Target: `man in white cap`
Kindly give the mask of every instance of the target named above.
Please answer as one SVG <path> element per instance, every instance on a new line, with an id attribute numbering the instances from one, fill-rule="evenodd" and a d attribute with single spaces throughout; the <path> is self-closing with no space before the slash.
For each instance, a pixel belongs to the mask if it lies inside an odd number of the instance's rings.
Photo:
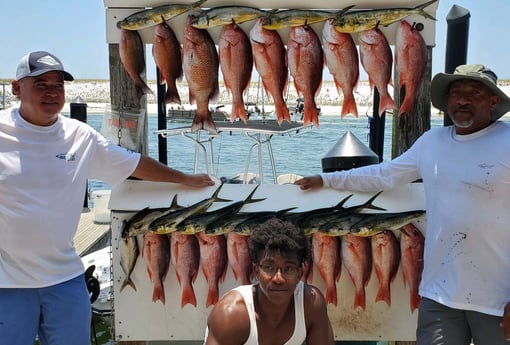
<path id="1" fill-rule="evenodd" d="M 73 240 L 83 206 L 83 194 L 87 179 L 99 179 L 114 186 L 130 176 L 153 181 L 174 182 L 199 187 L 213 186 L 213 182 L 208 175 L 188 175 L 135 152 L 131 152 L 110 142 L 88 125 L 60 114 L 65 102 L 64 81 L 73 81 L 73 76 L 65 70 L 60 60 L 48 52 L 31 52 L 20 60 L 12 87 L 14 93 L 20 101 L 19 106 L 0 112 L 0 344 L 32 345 L 37 333 L 41 345 L 90 345 L 91 306 L 84 278 L 84 267 L 74 248 Z"/>
<path id="2" fill-rule="evenodd" d="M 453 74 L 440 73 L 433 78 L 431 85 L 431 99 L 434 106 L 448 113 L 452 120 L 453 126 L 432 129 L 423 134 L 406 152 L 391 161 L 350 170 L 306 177 L 295 182 L 303 190 L 321 186 L 354 191 L 372 192 L 390 189 L 419 179 L 423 180 L 426 198 L 427 223 L 425 238 L 424 268 L 419 292 L 422 297 L 418 313 L 417 345 L 443 344 L 470 345 L 472 340 L 476 344 L 494 345 L 505 344 L 510 335 L 510 321 L 505 317 L 504 332 L 500 327 L 506 304 L 510 299 L 510 280 L 507 275 L 510 269 L 510 124 L 497 120 L 510 110 L 510 98 L 498 87 L 496 74 L 484 65 L 459 65 Z"/>

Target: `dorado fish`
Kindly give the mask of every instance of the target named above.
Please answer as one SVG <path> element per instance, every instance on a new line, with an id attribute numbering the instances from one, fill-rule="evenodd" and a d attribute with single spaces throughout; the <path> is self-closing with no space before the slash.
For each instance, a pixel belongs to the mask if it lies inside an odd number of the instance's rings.
<path id="1" fill-rule="evenodd" d="M 370 239 L 365 237 L 360 237 L 348 234 L 341 238 L 341 256 L 343 264 L 344 264 L 355 287 L 354 308 L 360 307 L 365 311 L 366 303 L 366 297 L 365 288 L 370 280 L 372 269 L 372 261 L 370 245 Z"/>
<path id="2" fill-rule="evenodd" d="M 207 0 L 199 0 L 189 5 L 181 4 L 174 4 L 164 5 L 148 9 L 142 10 L 130 15 L 117 23 L 118 28 L 130 30 L 138 30 L 156 25 L 196 8 L 203 4 Z"/>
<path id="3" fill-rule="evenodd" d="M 192 16 L 188 16 L 185 25 L 183 43 L 183 69 L 189 88 L 189 97 L 190 103 L 197 105 L 196 113 L 191 126 L 191 131 L 194 132 L 204 129 L 213 134 L 217 134 L 217 129 L 210 112 L 209 107 L 209 100 L 214 99 L 218 96 L 219 92 L 218 76 L 219 66 L 219 62 L 218 55 L 215 44 L 207 30 L 194 28 L 191 24 Z"/>
<path id="4" fill-rule="evenodd" d="M 149 224 L 148 229 L 151 232 L 159 234 L 167 234 L 177 230 L 177 226 L 188 217 L 196 213 L 205 212 L 214 202 L 221 201 L 221 202 L 228 201 L 232 201 L 224 199 L 217 197 L 223 185 L 222 183 L 216 190 L 211 197 L 198 202 L 190 206 L 179 209 L 172 212 L 167 213 L 159 217 L 154 220 Z"/>
<path id="5" fill-rule="evenodd" d="M 231 24 L 239 24 L 265 16 L 267 12 L 260 9 L 248 6 L 220 6 L 201 11 L 200 14 L 193 16 L 192 24 L 195 28 L 204 29 Z"/>
<path id="6" fill-rule="evenodd" d="M 155 302 L 159 299 L 164 305 L 166 300 L 165 296 L 164 283 L 170 264 L 170 242 L 168 236 L 155 234 L 150 232 L 144 233 L 144 243 L 142 255 L 146 262 L 148 275 L 153 285 L 152 301 Z"/>
<path id="7" fill-rule="evenodd" d="M 252 28 L 249 33 L 255 66 L 261 78 L 266 93 L 271 95 L 275 105 L 275 109 L 278 125 L 285 121 L 291 122 L 290 114 L 283 96 L 283 92 L 287 85 L 288 71 L 286 61 L 285 47 L 280 36 L 277 31 L 264 29 L 262 25 L 264 20 L 260 17 Z"/>
<path id="8" fill-rule="evenodd" d="M 226 88 L 232 95 L 232 99 L 231 122 L 237 119 L 241 119 L 245 124 L 247 121 L 246 109 L 242 94 L 249 88 L 253 67 L 253 56 L 249 38 L 245 32 L 236 24 L 230 24 L 223 25 L 218 44 L 219 50 L 219 60 L 224 82 Z"/>
<path id="9" fill-rule="evenodd" d="M 404 98 L 398 110 L 398 115 L 406 114 L 411 116 L 414 111 L 416 98 L 423 82 L 427 63 L 427 49 L 425 41 L 419 31 L 414 28 L 406 21 L 402 20 L 397 28 L 395 48 L 395 63 L 399 78 L 398 84 L 399 90 L 405 94 Z"/>
<path id="10" fill-rule="evenodd" d="M 183 234 L 176 232 L 174 232 L 170 234 L 169 233 L 171 246 L 171 261 L 174 267 L 178 283 L 182 287 L 181 308 L 188 304 L 190 304 L 196 307 L 197 303 L 193 285 L 198 275 L 200 258 L 199 245 L 196 237 Z"/>
<path id="11" fill-rule="evenodd" d="M 136 292 L 136 287 L 134 283 L 131 278 L 131 275 L 133 271 L 139 256 L 139 248 L 136 236 L 120 238 L 119 241 L 120 261 L 120 265 L 125 275 L 125 278 L 122 283 L 120 289 L 120 293 L 128 285 L 132 287 Z"/>
<path id="12" fill-rule="evenodd" d="M 242 235 L 247 236 L 251 235 L 253 228 L 273 217 L 280 218 L 289 211 L 295 208 L 290 208 L 277 211 L 268 211 L 252 212 L 238 213 L 237 216 L 243 220 L 240 222 L 236 222 L 236 223 L 230 230 Z"/>
<path id="13" fill-rule="evenodd" d="M 245 236 L 234 232 L 229 232 L 227 235 L 227 257 L 235 279 L 242 285 L 246 285 L 251 284 L 251 278 L 253 274 L 252 262 L 251 261 L 248 244 L 248 240 L 249 236 Z"/>
<path id="14" fill-rule="evenodd" d="M 340 11 L 335 12 L 319 10 L 314 10 L 292 9 L 270 12 L 264 17 L 262 26 L 266 29 L 273 30 L 277 30 L 289 27 L 294 27 L 322 22 L 335 17 L 346 11 L 353 6 Z"/>
<path id="15" fill-rule="evenodd" d="M 208 286 L 208 291 L 206 303 L 206 308 L 217 303 L 219 299 L 219 283 L 224 280 L 227 272 L 228 262 L 226 244 L 226 239 L 224 235 L 208 235 L 204 232 L 200 232 L 195 236 L 198 238 L 200 251 L 200 265 Z"/>
<path id="16" fill-rule="evenodd" d="M 322 32 L 322 37 L 324 57 L 325 64 L 333 77 L 338 93 L 343 95 L 341 118 L 350 113 L 358 118 L 358 112 L 356 102 L 353 93 L 359 81 L 359 61 L 358 52 L 355 44 L 350 34 L 336 31 L 333 26 L 333 20 L 327 20 L 324 24 Z"/>
<path id="17" fill-rule="evenodd" d="M 181 104 L 181 101 L 176 84 L 176 80 L 182 80 L 183 75 L 182 64 L 182 56 L 181 46 L 172 29 L 164 22 L 157 25 L 154 31 L 154 40 L 152 48 L 152 52 L 156 65 L 160 72 L 160 84 L 166 83 L 166 93 L 164 99 L 165 103 L 174 103 Z"/>
<path id="18" fill-rule="evenodd" d="M 120 59 L 128 75 L 134 82 L 138 97 L 142 97 L 140 96 L 148 93 L 152 94 L 153 92 L 142 78 L 142 74 L 145 75 L 146 67 L 144 49 L 142 40 L 138 32 L 124 29 L 121 29 L 119 48 Z"/>
<path id="19" fill-rule="evenodd" d="M 206 230 L 209 224 L 213 222 L 217 219 L 221 219 L 228 216 L 228 215 L 235 214 L 245 205 L 251 203 L 265 200 L 266 199 L 254 199 L 252 198 L 259 185 L 257 185 L 249 195 L 244 200 L 238 201 L 213 211 L 196 213 L 192 214 L 177 225 L 177 231 L 190 235 Z"/>
<path id="20" fill-rule="evenodd" d="M 400 262 L 400 250 L 399 243 L 393 231 L 389 230 L 386 230 L 370 237 L 373 263 L 374 269 L 379 283 L 379 287 L 375 301 L 385 301 L 389 307 L 391 305 L 391 288 L 390 284 L 394 280 L 398 270 Z"/>
<path id="21" fill-rule="evenodd" d="M 402 234 L 400 238 L 401 258 L 401 264 L 404 286 L 409 287 L 410 301 L 410 308 L 411 312 L 418 308 L 421 301 L 421 298 L 418 291 L 423 269 L 424 243 L 425 240 L 423 234 L 412 224 L 408 224 L 403 227 L 404 234 Z"/>
<path id="22" fill-rule="evenodd" d="M 388 86 L 391 82 L 391 76 L 393 65 L 393 59 L 391 49 L 387 40 L 383 33 L 379 29 L 376 28 L 361 32 L 358 36 L 360 53 L 360 59 L 363 67 L 367 73 L 369 78 L 369 82 L 371 89 L 376 88 L 379 94 L 380 99 L 378 113 L 380 115 L 387 110 L 392 110 L 397 108 L 395 103 L 388 92 Z"/>
<path id="23" fill-rule="evenodd" d="M 340 32 L 350 33 L 366 31 L 381 26 L 387 26 L 402 19 L 411 15 L 419 15 L 435 21 L 436 19 L 424 10 L 428 6 L 438 1 L 436 0 L 432 0 L 412 8 L 395 8 L 381 9 L 367 10 L 351 11 L 338 16 L 335 21 L 335 29 Z"/>
<path id="24" fill-rule="evenodd" d="M 341 271 L 340 242 L 339 237 L 333 237 L 324 235 L 319 232 L 315 232 L 312 237 L 312 243 L 313 259 L 326 286 L 325 298 L 327 303 L 331 303 L 336 306 L 337 304 L 337 289 L 336 282 L 340 279 Z"/>
<path id="25" fill-rule="evenodd" d="M 298 94 L 304 98 L 304 108 L 303 125 L 306 127 L 312 124 L 317 128 L 319 127 L 318 112 L 315 100 L 315 96 L 319 93 L 322 81 L 322 75 L 324 60 L 322 46 L 319 38 L 313 29 L 307 25 L 292 27 L 290 33 L 287 43 L 287 58 L 289 71 L 294 81 L 294 85 Z"/>
<path id="26" fill-rule="evenodd" d="M 409 211 L 389 213 L 376 213 L 364 214 L 364 218 L 352 225 L 350 229 L 350 234 L 367 237 L 379 233 L 387 229 L 390 230 L 395 230 L 399 229 L 405 225 L 421 218 L 425 215 L 425 210 L 412 210 L 414 211 Z"/>

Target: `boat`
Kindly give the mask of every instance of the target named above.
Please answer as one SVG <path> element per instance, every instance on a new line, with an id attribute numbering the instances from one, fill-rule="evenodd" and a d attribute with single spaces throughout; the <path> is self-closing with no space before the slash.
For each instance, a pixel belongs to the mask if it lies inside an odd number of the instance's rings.
<path id="1" fill-rule="evenodd" d="M 108 246 L 81 257 L 83 263 L 85 268 L 85 278 L 91 301 L 93 315 L 103 317 L 112 315 L 113 295 L 111 277 L 111 248 L 108 244 Z"/>

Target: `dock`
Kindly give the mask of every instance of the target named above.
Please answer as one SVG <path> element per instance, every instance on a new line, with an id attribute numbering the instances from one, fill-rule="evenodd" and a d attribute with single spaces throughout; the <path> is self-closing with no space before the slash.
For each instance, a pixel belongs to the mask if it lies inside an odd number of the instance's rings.
<path id="1" fill-rule="evenodd" d="M 83 208 L 78 226 L 78 228 L 74 238 L 74 242 L 76 250 L 80 257 L 91 253 L 106 246 L 110 243 L 110 233 L 111 225 L 108 223 L 98 223 L 94 221 L 94 215 L 91 209 L 87 208 Z"/>

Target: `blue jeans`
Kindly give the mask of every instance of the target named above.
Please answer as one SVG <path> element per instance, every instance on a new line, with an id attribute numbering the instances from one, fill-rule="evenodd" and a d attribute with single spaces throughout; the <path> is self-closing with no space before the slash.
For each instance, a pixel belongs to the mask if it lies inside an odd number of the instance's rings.
<path id="1" fill-rule="evenodd" d="M 90 345 L 91 305 L 83 274 L 68 281 L 52 286 L 41 288 L 0 288 L 0 340 L 1 344 L 18 345 L 33 345 L 37 334 L 41 345 Z"/>
<path id="2" fill-rule="evenodd" d="M 418 318 L 417 339 L 417 345 L 470 345 L 472 340 L 474 345 L 507 345 L 510 343 L 505 340 L 502 328 L 498 325 L 501 321 L 502 317 L 477 312 L 450 308 L 427 298 L 422 298 L 419 308 Z"/>

